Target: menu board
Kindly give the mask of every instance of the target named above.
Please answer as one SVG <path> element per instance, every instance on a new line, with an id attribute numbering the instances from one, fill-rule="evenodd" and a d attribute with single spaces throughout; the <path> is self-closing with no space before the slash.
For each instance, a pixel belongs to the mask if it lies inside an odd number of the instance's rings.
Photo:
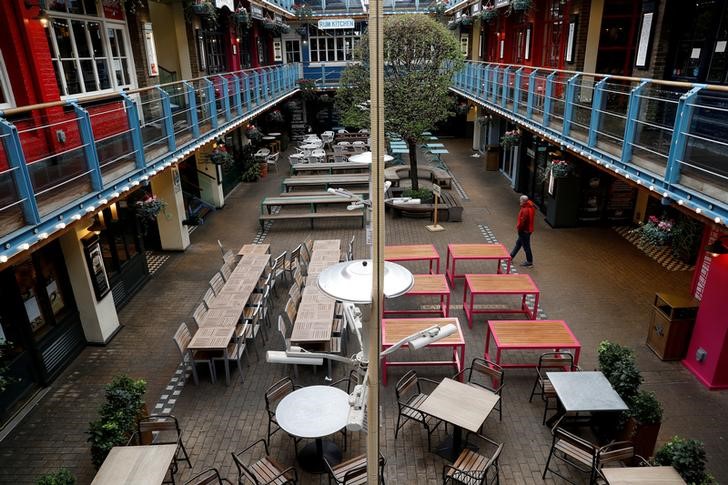
<path id="1" fill-rule="evenodd" d="M 105 269 L 102 252 L 100 246 L 98 236 L 94 235 L 88 236 L 82 240 L 92 285 L 94 290 L 97 301 L 101 300 L 110 290 L 108 278 Z"/>

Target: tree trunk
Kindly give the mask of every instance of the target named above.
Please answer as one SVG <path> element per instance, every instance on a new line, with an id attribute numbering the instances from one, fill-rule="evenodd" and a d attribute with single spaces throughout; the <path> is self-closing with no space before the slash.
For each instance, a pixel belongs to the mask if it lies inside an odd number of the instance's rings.
<path id="1" fill-rule="evenodd" d="M 410 164 L 410 171 L 409 171 L 411 182 L 411 186 L 413 190 L 419 190 L 418 176 L 417 163 L 417 143 L 416 139 L 412 138 L 407 138 L 406 140 L 408 145 Z"/>

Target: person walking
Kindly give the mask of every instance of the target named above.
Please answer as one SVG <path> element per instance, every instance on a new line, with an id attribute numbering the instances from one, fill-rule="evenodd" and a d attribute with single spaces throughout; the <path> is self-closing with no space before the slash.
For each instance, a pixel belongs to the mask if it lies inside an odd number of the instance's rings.
<path id="1" fill-rule="evenodd" d="M 522 195 L 520 198 L 520 209 L 516 226 L 518 237 L 515 245 L 510 254 L 512 260 L 523 247 L 526 257 L 526 261 L 520 266 L 529 267 L 533 266 L 533 259 L 530 242 L 531 236 L 534 230 L 535 209 L 535 205 L 529 200 L 528 196 Z"/>

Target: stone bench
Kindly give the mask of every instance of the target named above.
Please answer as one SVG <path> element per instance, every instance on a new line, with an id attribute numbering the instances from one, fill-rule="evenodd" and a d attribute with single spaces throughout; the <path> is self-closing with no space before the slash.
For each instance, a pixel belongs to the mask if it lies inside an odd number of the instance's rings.
<path id="1" fill-rule="evenodd" d="M 446 171 L 436 167 L 426 166 L 417 168 L 418 177 L 429 180 L 446 189 L 450 189 L 452 184 L 452 176 Z M 393 186 L 398 187 L 400 179 L 406 179 L 410 177 L 410 165 L 402 165 L 400 166 L 393 166 L 385 168 L 384 172 L 385 180 L 391 181 Z"/>

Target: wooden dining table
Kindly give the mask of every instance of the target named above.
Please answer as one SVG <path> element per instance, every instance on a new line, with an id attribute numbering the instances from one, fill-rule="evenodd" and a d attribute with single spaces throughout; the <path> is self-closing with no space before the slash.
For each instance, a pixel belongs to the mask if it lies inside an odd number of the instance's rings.
<path id="1" fill-rule="evenodd" d="M 465 274 L 466 283 L 463 298 L 463 308 L 468 320 L 469 325 L 472 329 L 473 315 L 480 313 L 502 314 L 507 313 L 522 313 L 532 319 L 536 319 L 540 292 L 535 283 L 529 275 L 515 274 Z M 475 309 L 474 304 L 476 295 L 516 295 L 520 297 L 520 303 L 519 308 L 497 308 Z M 530 294 L 534 296 L 532 308 L 528 306 L 527 298 Z"/>
<path id="2" fill-rule="evenodd" d="M 243 256 L 251 254 L 270 254 L 270 244 L 244 244 L 238 252 L 238 256 Z"/>
<path id="3" fill-rule="evenodd" d="M 450 306 L 450 288 L 444 274 L 413 274 L 414 284 L 412 288 L 402 296 L 434 296 L 439 298 L 439 305 L 432 308 L 406 309 L 396 309 L 384 310 L 384 315 L 405 314 L 438 314 L 444 318 L 448 317 Z M 384 302 L 386 306 L 386 298 Z"/>
<path id="4" fill-rule="evenodd" d="M 537 361 L 521 363 L 503 363 L 501 359 L 503 350 L 546 350 L 551 351 L 572 350 L 574 357 L 574 365 L 577 365 L 580 357 L 581 344 L 564 320 L 492 320 L 487 322 L 487 326 L 484 356 L 485 360 L 493 360 L 490 351 L 491 336 L 495 346 L 495 362 L 502 367 L 520 368 L 538 366 Z"/>
<path id="5" fill-rule="evenodd" d="M 440 269 L 440 256 L 433 244 L 412 244 L 410 245 L 387 245 L 384 249 L 384 260 L 394 262 L 417 261 L 429 261 L 429 274 L 439 273 Z"/>
<path id="6" fill-rule="evenodd" d="M 454 289 L 456 284 L 456 279 L 464 277 L 464 274 L 457 274 L 456 269 L 456 265 L 457 261 L 466 260 L 472 260 L 495 261 L 497 265 L 496 269 L 496 273 L 502 273 L 502 264 L 505 263 L 505 274 L 510 273 L 510 269 L 511 261 L 510 254 L 503 244 L 448 244 L 446 260 L 446 272 L 449 281 Z"/>
<path id="7" fill-rule="evenodd" d="M 166 444 L 162 445 L 132 446 L 121 446 L 113 447 L 95 476 L 92 485 L 157 485 L 162 484 L 177 450 L 177 444 Z"/>
<path id="8" fill-rule="evenodd" d="M 601 470 L 609 485 L 685 485 L 686 483 L 674 468 L 670 466 L 646 466 L 642 467 L 605 467 Z"/>

